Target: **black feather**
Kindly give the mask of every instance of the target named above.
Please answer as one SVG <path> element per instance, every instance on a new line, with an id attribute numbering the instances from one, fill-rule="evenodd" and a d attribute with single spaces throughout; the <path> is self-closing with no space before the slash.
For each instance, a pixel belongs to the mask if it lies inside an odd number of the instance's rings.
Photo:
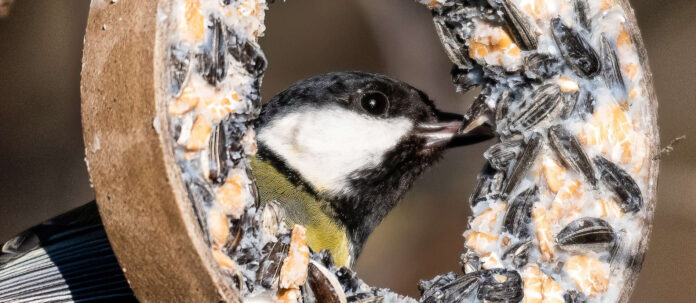
<path id="1" fill-rule="evenodd" d="M 0 254 L 0 302 L 64 302 L 68 301 L 81 302 L 137 302 L 114 255 L 102 225 L 95 201 L 31 228 L 5 243 Z"/>

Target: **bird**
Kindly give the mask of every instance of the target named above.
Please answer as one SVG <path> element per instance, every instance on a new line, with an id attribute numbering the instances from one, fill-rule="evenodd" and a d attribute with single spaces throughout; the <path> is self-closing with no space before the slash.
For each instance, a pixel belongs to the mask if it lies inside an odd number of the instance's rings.
<path id="1" fill-rule="evenodd" d="M 306 228 L 307 244 L 312 251 L 328 250 L 337 265 L 352 267 L 371 233 L 397 204 L 419 176 L 439 160 L 446 149 L 473 144 L 493 138 L 494 134 L 489 123 L 467 128 L 472 122 L 461 115 L 440 111 L 426 94 L 410 85 L 383 75 L 355 71 L 329 73 L 299 81 L 269 100 L 262 108 L 254 123 L 258 149 L 249 159 L 261 206 L 272 203 L 280 209 L 288 228 L 298 224 Z M 122 301 L 135 300 L 109 244 L 99 217 L 95 201 L 31 228 L 6 242 L 0 251 L 0 301 L 66 296 L 74 300 L 99 297 Z M 86 282 L 85 273 L 94 275 L 94 279 Z"/>
<path id="2" fill-rule="evenodd" d="M 476 143 L 494 137 L 491 128 L 486 123 L 463 134 L 465 121 L 461 115 L 439 111 L 425 93 L 403 82 L 378 74 L 362 72 L 334 72 L 306 79 L 296 83 L 270 100 L 263 108 L 256 122 L 258 153 L 250 162 L 262 204 L 274 201 L 281 207 L 290 226 L 299 224 L 306 228 L 308 244 L 313 251 L 326 250 L 330 251 L 337 265 L 353 267 L 368 237 L 385 217 L 397 204 L 418 177 L 438 160 L 445 149 Z"/>

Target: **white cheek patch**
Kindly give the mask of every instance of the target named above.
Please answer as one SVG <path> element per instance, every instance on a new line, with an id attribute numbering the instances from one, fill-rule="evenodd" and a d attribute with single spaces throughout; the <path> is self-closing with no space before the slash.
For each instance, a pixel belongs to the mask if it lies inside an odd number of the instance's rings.
<path id="1" fill-rule="evenodd" d="M 347 178 L 355 171 L 375 167 L 380 164 L 386 152 L 395 147 L 401 139 L 411 131 L 414 125 L 409 119 L 402 117 L 389 119 L 370 117 L 336 106 L 312 107 L 306 106 L 275 120 L 259 131 L 258 140 L 284 160 L 289 167 L 295 170 L 320 193 L 339 195 L 347 194 L 350 190 Z"/>

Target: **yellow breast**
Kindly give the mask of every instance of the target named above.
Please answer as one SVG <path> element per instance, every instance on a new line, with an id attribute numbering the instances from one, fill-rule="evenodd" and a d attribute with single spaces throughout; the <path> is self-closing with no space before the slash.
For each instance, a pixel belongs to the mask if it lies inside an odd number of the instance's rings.
<path id="1" fill-rule="evenodd" d="M 330 251 L 337 266 L 351 267 L 353 261 L 350 252 L 350 242 L 345 227 L 322 210 L 322 205 L 328 205 L 328 202 L 320 200 L 301 186 L 296 186 L 288 180 L 286 176 L 269 163 L 257 157 L 251 157 L 252 170 L 259 192 L 260 204 L 265 204 L 271 201 L 277 201 L 284 210 L 286 215 L 286 221 L 291 229 L 294 224 L 303 225 L 307 230 L 307 241 L 310 248 L 314 251 L 319 251 L 325 249 Z"/>

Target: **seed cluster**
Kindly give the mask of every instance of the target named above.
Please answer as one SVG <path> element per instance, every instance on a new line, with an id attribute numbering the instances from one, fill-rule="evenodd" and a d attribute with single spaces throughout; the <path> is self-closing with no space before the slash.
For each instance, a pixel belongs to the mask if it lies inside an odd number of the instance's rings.
<path id="1" fill-rule="evenodd" d="M 266 68 L 266 59 L 257 42 L 265 29 L 263 22 L 266 6 L 265 1 L 257 0 L 219 1 L 215 0 L 175 0 L 165 12 L 161 11 L 160 15 L 167 15 L 167 22 L 173 23 L 174 31 L 166 40 L 167 44 L 161 47 L 166 51 L 168 92 L 170 99 L 167 105 L 170 129 L 174 139 L 174 152 L 194 211 L 214 259 L 224 272 L 229 273 L 229 282 L 244 290 L 252 290 L 245 283 L 248 272 L 239 258 L 242 250 L 258 254 L 263 247 L 263 234 L 260 230 L 262 215 L 255 207 L 256 195 L 246 156 L 256 153 L 254 134 L 251 124 L 258 113 L 261 103 L 259 90 L 263 73 Z"/>
<path id="2" fill-rule="evenodd" d="M 259 89 L 267 61 L 257 42 L 264 30 L 263 20 L 267 2 L 260 0 L 176 0 L 171 5 L 170 11 L 161 11 L 159 15 L 174 19 L 175 29 L 165 46 L 169 100 L 167 104 L 171 132 L 174 139 L 174 152 L 195 214 L 213 258 L 227 276 L 229 285 L 235 285 L 244 298 L 275 302 L 352 302 L 360 300 L 378 301 L 399 296 L 384 290 L 369 287 L 347 268 L 335 266 L 328 252 L 311 252 L 306 242 L 305 228 L 297 224 L 290 232 L 285 225 L 283 209 L 274 202 L 263 205 L 257 203 L 258 198 L 247 158 L 257 152 L 252 122 L 258 114 L 261 103 Z"/>
<path id="3" fill-rule="evenodd" d="M 475 215 L 464 235 L 468 252 L 462 255 L 463 274 L 448 273 L 420 283 L 423 302 L 614 302 L 626 296 L 624 287 L 636 279 L 644 250 L 643 234 L 635 231 L 647 231 L 652 210 L 644 194 L 655 189 L 650 180 L 649 140 L 651 125 L 650 106 L 637 51 L 625 27 L 626 12 L 611 0 L 418 0 L 432 9 L 435 26 L 453 66 L 453 82 L 460 91 L 480 86 L 483 90 L 464 117 L 470 126 L 485 122 L 496 128 L 500 141 L 484 153 L 488 163 L 478 177 L 478 185 L 469 200 Z M 282 208 L 273 202 L 259 206 L 246 157 L 256 152 L 252 123 L 261 105 L 259 89 L 267 62 L 256 40 L 264 31 L 263 21 L 266 4 L 264 0 L 174 0 L 171 12 L 161 13 L 177 26 L 166 44 L 160 47 L 166 52 L 169 123 L 174 140 L 174 150 L 192 206 L 214 259 L 245 298 L 284 302 L 414 302 L 383 289 L 369 287 L 349 269 L 335 266 L 327 251 L 313 252 L 308 249 L 303 226 L 286 229 Z"/>
<path id="4" fill-rule="evenodd" d="M 650 101 L 644 90 L 645 84 L 637 51 L 627 31 L 626 14 L 621 5 L 610 0 L 472 0 L 468 1 L 434 1 L 426 3 L 432 10 L 437 31 L 454 66 L 452 73 L 454 83 L 460 91 L 480 86 L 483 90 L 465 116 L 468 124 L 488 123 L 496 129 L 501 141 L 484 152 L 487 163 L 478 178 L 478 184 L 469 200 L 475 216 L 464 234 L 467 251 L 462 257 L 463 274 L 449 273 L 421 283 L 422 302 L 486 301 L 525 302 L 613 302 L 626 299 L 639 270 L 644 251 L 644 231 L 648 230 L 652 209 L 646 207 L 644 192 L 655 190 L 650 181 L 649 139 L 651 134 Z"/>

